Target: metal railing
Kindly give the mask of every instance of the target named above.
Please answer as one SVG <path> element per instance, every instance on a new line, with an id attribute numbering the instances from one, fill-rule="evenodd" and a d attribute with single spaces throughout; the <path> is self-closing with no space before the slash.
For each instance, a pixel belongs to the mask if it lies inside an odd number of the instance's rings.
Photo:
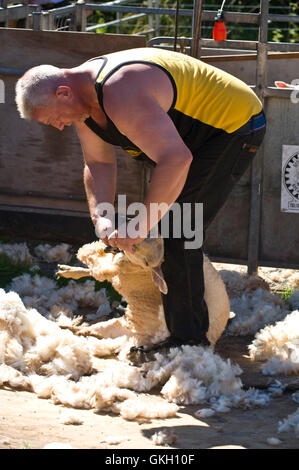
<path id="1" fill-rule="evenodd" d="M 2 6 L 0 3 L 0 24 L 2 24 L 6 27 L 9 27 L 10 22 L 13 21 L 23 20 L 24 28 L 32 28 L 32 13 L 37 10 L 38 6 L 36 5 L 30 5 L 24 2 L 24 4 L 18 4 L 14 5 L 6 6 L 6 0 L 0 0 L 2 2 Z M 13 1 L 8 3 L 14 3 Z"/>
<path id="2" fill-rule="evenodd" d="M 67 7 L 57 8 L 46 11 L 37 11 L 38 7 L 35 5 L 27 5 L 28 0 L 0 0 L 0 22 L 6 22 L 7 27 L 9 20 L 16 20 L 21 18 L 25 18 L 35 12 L 35 16 L 34 21 L 28 20 L 26 25 L 38 30 L 62 30 L 66 29 L 74 31 L 86 31 L 88 32 L 100 30 L 113 26 L 117 28 L 116 32 L 119 32 L 123 24 L 133 20 L 138 20 L 143 17 L 148 17 L 148 28 L 143 30 L 138 34 L 145 34 L 151 32 L 153 36 L 160 36 L 160 23 L 159 18 L 163 15 L 170 17 L 176 16 L 176 8 L 161 8 L 157 7 L 159 0 L 148 0 L 148 6 L 144 6 L 124 5 L 130 0 L 117 0 L 109 2 L 96 4 L 94 3 L 85 3 L 81 0 Z M 190 17 L 190 26 L 183 26 L 190 29 L 194 38 L 194 23 L 197 18 L 193 18 L 195 11 L 200 9 L 202 13 L 199 23 L 206 22 L 213 22 L 215 17 L 215 10 L 202 10 L 202 1 L 194 0 L 194 5 L 192 9 L 182 7 L 179 11 L 179 17 Z M 224 11 L 224 20 L 228 23 L 241 23 L 254 26 L 259 26 L 261 16 L 261 12 L 257 13 L 244 13 Z M 116 19 L 111 21 L 104 22 L 97 24 L 87 24 L 87 16 L 93 11 L 99 11 L 103 13 L 116 13 Z M 292 15 L 268 14 L 268 21 L 274 22 L 299 23 L 299 16 Z M 6 7 L 8 3 L 20 3 L 17 5 Z M 129 16 L 122 16 L 132 14 Z"/>

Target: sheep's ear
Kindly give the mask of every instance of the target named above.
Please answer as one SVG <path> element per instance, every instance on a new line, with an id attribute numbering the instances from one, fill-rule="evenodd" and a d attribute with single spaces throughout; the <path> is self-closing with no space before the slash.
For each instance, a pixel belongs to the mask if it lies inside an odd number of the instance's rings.
<path id="1" fill-rule="evenodd" d="M 162 272 L 162 269 L 159 267 L 155 267 L 157 268 L 152 268 L 151 272 L 152 274 L 152 280 L 163 294 L 167 294 L 168 292 L 168 288 Z"/>

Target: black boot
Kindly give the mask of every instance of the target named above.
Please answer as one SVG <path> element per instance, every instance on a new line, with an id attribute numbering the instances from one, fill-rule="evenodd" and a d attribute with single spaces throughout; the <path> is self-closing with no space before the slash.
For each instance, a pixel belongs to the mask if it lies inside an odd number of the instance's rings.
<path id="1" fill-rule="evenodd" d="M 136 365 L 140 365 L 143 363 L 153 361 L 155 360 L 155 354 L 158 353 L 162 354 L 167 355 L 172 348 L 180 347 L 185 345 L 194 346 L 209 346 L 210 344 L 207 338 L 203 338 L 201 341 L 193 340 L 181 340 L 172 336 L 170 336 L 161 342 L 147 347 L 146 346 L 134 347 L 131 348 L 128 357 L 130 361 Z"/>

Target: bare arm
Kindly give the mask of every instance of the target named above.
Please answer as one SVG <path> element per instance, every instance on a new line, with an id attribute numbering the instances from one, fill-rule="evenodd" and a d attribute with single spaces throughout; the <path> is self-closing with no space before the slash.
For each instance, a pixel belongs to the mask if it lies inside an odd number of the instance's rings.
<path id="1" fill-rule="evenodd" d="M 147 217 L 146 226 L 148 231 L 152 228 L 149 219 L 149 209 L 150 203 L 159 203 L 163 202 L 171 206 L 183 189 L 192 159 L 192 154 L 183 141 L 167 113 L 173 98 L 173 91 L 169 80 L 165 73 L 156 68 L 152 70 L 142 70 L 134 69 L 130 66 L 119 74 L 113 74 L 104 87 L 104 102 L 105 110 L 118 128 L 123 133 L 157 164 L 154 170 L 145 200 L 147 207 Z"/>
<path id="2" fill-rule="evenodd" d="M 116 159 L 112 145 L 106 143 L 95 134 L 83 123 L 76 123 L 76 128 L 81 144 L 85 162 L 84 171 L 84 183 L 91 216 L 94 225 L 97 221 L 96 208 L 99 203 L 106 202 L 114 204 L 116 188 L 116 180 L 117 170 Z"/>

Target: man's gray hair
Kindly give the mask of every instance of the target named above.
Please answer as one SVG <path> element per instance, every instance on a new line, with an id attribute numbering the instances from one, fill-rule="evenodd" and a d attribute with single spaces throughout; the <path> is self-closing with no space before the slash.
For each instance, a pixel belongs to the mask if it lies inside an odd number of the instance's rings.
<path id="1" fill-rule="evenodd" d="M 60 81 L 63 76 L 63 70 L 51 65 L 41 65 L 31 69 L 24 74 L 17 82 L 15 92 L 16 90 L 16 95 L 15 99 L 20 116 L 25 119 L 31 119 L 33 111 L 37 107 L 47 106 L 51 100 L 55 95 L 55 91 L 60 82 Z"/>

